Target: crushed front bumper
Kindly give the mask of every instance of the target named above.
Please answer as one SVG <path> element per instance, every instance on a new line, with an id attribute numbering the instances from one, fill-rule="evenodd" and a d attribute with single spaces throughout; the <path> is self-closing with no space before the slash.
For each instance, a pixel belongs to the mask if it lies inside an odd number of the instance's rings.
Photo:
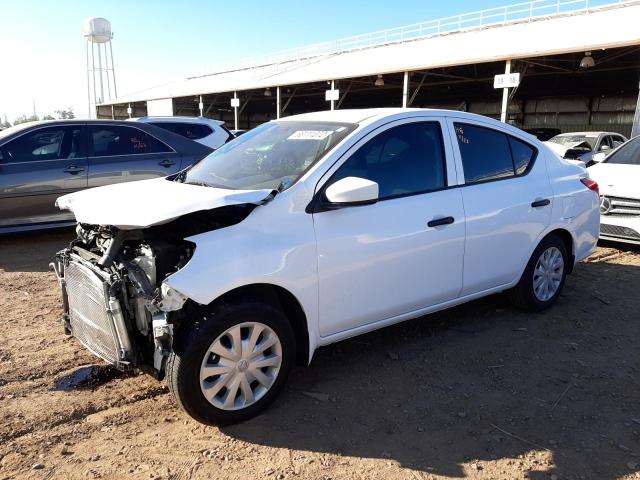
<path id="1" fill-rule="evenodd" d="M 90 261 L 92 254 L 82 249 L 75 248 L 58 252 L 53 267 L 62 291 L 64 314 L 63 319 L 66 331 L 74 336 L 83 345 L 96 356 L 122 370 L 129 370 L 133 367 L 134 357 L 130 333 L 125 318 L 126 313 L 121 307 L 121 299 L 122 279 L 115 273 L 110 273 L 99 268 Z"/>

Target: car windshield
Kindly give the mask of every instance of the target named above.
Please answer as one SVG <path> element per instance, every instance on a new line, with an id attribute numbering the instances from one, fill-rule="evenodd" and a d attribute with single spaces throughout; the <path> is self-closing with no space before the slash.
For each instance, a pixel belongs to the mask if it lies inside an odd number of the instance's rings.
<path id="1" fill-rule="evenodd" d="M 264 124 L 227 143 L 191 168 L 184 177 L 185 183 L 189 183 L 222 188 L 247 190 L 252 189 L 270 189 L 285 190 L 298 180 L 314 163 L 355 129 L 357 125 L 348 123 L 302 121 L 281 121 Z"/>
<path id="2" fill-rule="evenodd" d="M 568 147 L 572 146 L 581 147 L 585 144 L 584 147 L 589 146 L 592 151 L 594 149 L 597 141 L 597 136 L 589 135 L 559 135 L 550 139 L 549 141 L 555 143 Z"/>
<path id="3" fill-rule="evenodd" d="M 604 161 L 604 163 L 615 164 L 640 165 L 640 137 L 637 137 L 627 142 L 609 155 Z"/>

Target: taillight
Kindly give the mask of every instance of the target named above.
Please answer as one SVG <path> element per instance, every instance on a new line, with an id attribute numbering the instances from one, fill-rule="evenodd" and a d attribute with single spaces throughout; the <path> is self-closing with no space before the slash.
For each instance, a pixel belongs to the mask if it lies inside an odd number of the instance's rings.
<path id="1" fill-rule="evenodd" d="M 581 178 L 580 181 L 589 189 L 593 191 L 598 195 L 599 195 L 599 188 L 598 183 L 591 179 L 587 178 Z"/>

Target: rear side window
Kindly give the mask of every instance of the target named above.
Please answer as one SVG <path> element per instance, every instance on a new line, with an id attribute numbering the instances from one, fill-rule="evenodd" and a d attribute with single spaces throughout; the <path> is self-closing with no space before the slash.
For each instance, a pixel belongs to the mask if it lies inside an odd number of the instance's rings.
<path id="1" fill-rule="evenodd" d="M 455 123 L 454 126 L 461 154 L 465 177 L 465 183 L 470 184 L 507 178 L 526 173 L 536 154 L 536 150 L 528 144 L 510 136 L 492 129 L 469 124 Z"/>
<path id="2" fill-rule="evenodd" d="M 195 140 L 203 138 L 211 134 L 213 130 L 210 126 L 201 124 L 180 122 L 151 122 L 151 124 L 190 139 Z"/>
<path id="3" fill-rule="evenodd" d="M 66 126 L 64 127 L 56 127 L 42 128 L 25 134 L 1 147 L 2 157 L 1 163 L 21 163 L 35 161 L 69 159 L 84 156 L 82 152 L 81 126 Z"/>
<path id="4" fill-rule="evenodd" d="M 529 165 L 534 158 L 536 153 L 533 147 L 511 136 L 507 136 L 509 141 L 515 169 L 515 174 L 518 175 L 525 173 Z"/>
<path id="5" fill-rule="evenodd" d="M 328 184 L 350 176 L 364 178 L 377 182 L 379 186 L 379 200 L 442 189 L 446 186 L 445 157 L 440 126 L 437 122 L 421 122 L 403 125 L 389 129 L 376 136 L 361 147 L 346 161 L 334 175 Z"/>
<path id="6" fill-rule="evenodd" d="M 140 129 L 126 126 L 118 126 L 96 125 L 90 127 L 90 134 L 93 156 L 99 157 L 104 156 L 129 155 L 172 152 L 172 149 L 160 141 Z"/>
<path id="7" fill-rule="evenodd" d="M 605 163 L 613 164 L 640 165 L 640 138 L 637 137 L 628 142 L 618 150 L 605 159 Z"/>

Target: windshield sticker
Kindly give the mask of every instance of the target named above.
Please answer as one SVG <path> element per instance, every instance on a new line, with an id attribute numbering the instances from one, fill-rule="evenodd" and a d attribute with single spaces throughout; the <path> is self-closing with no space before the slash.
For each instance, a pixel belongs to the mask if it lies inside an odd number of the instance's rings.
<path id="1" fill-rule="evenodd" d="M 295 132 L 286 139 L 291 140 L 322 140 L 326 138 L 334 132 L 331 130 L 327 131 L 317 130 L 301 130 Z"/>

